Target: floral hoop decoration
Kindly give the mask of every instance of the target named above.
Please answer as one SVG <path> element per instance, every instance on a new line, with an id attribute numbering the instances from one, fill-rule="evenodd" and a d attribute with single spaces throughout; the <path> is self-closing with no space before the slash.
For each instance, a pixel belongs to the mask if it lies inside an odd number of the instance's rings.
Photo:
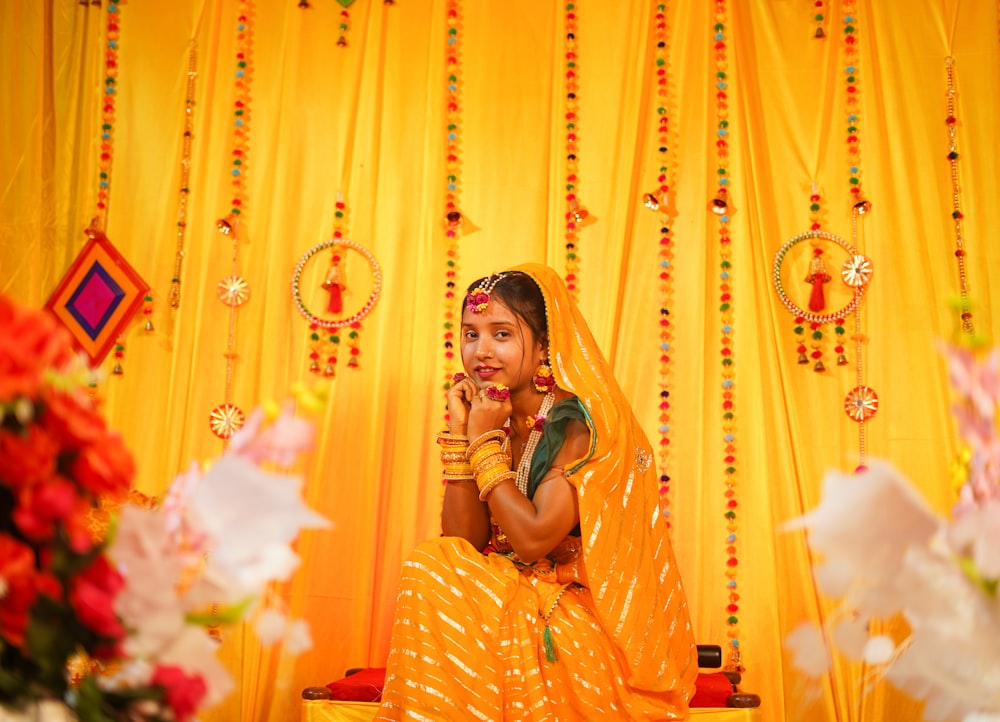
<path id="1" fill-rule="evenodd" d="M 823 230 L 810 230 L 792 237 L 776 252 L 773 264 L 772 281 L 778 296 L 785 308 L 797 317 L 813 323 L 822 324 L 830 323 L 843 318 L 854 311 L 862 299 L 872 274 L 871 262 L 865 256 L 858 254 L 855 248 L 845 240 L 834 234 Z M 847 251 L 850 257 L 840 273 L 845 283 L 853 289 L 852 298 L 844 307 L 832 313 L 820 314 L 800 307 L 790 298 L 784 287 L 782 280 L 782 265 L 790 249 L 802 241 L 818 239 L 834 243 Z"/>
<path id="2" fill-rule="evenodd" d="M 291 281 L 291 288 L 293 301 L 300 314 L 311 323 L 323 328 L 342 328 L 362 320 L 376 305 L 381 295 L 381 269 L 373 254 L 367 249 L 355 242 L 340 238 L 335 238 L 320 242 L 304 253 L 295 266 Z M 360 309 L 351 315 L 336 319 L 320 317 L 311 312 L 302 299 L 300 281 L 304 268 L 317 253 L 336 246 L 356 251 L 366 259 L 371 269 L 373 285 L 371 293 Z"/>

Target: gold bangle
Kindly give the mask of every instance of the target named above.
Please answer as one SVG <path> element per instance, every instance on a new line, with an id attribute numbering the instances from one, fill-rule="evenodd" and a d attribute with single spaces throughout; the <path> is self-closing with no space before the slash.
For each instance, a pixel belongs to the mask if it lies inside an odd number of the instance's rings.
<path id="1" fill-rule="evenodd" d="M 490 485 L 493 480 L 505 474 L 511 473 L 511 470 L 505 459 L 494 457 L 491 463 L 474 466 L 473 471 L 477 484 L 481 490 Z"/>
<path id="2" fill-rule="evenodd" d="M 507 437 L 504 431 L 499 429 L 486 432 L 478 437 L 468 445 L 468 452 L 470 456 L 478 449 L 482 446 L 494 440 L 500 443 Z"/>
<path id="3" fill-rule="evenodd" d="M 504 481 L 509 480 L 514 480 L 516 477 L 516 473 L 512 471 L 506 471 L 489 482 L 479 487 L 480 489 L 479 499 L 482 501 L 487 501 L 487 498 L 498 485 Z"/>
<path id="4" fill-rule="evenodd" d="M 471 448 L 467 453 L 467 457 L 470 463 L 474 466 L 482 460 L 491 456 L 498 454 L 503 454 L 503 449 L 499 442 L 495 440 L 490 440 L 474 448 Z"/>

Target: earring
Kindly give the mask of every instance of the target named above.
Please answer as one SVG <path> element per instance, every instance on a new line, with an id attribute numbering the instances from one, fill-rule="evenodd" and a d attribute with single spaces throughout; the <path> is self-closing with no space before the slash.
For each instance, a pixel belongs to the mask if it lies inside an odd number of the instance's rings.
<path id="1" fill-rule="evenodd" d="M 535 389 L 540 393 L 546 393 L 551 392 L 557 384 L 547 360 L 540 364 L 532 380 Z"/>

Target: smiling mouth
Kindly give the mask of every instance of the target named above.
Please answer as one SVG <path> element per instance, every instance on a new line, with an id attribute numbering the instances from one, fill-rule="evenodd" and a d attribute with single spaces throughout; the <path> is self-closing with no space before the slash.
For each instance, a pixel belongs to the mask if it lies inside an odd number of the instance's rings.
<path id="1" fill-rule="evenodd" d="M 488 376 L 492 375 L 500 369 L 489 367 L 481 366 L 474 369 L 476 373 L 481 376 Z"/>

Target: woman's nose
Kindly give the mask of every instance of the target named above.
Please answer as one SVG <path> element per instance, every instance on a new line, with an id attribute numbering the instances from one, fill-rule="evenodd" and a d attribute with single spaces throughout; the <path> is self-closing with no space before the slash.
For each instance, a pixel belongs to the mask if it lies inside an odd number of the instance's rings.
<path id="1" fill-rule="evenodd" d="M 480 339 L 477 344 L 475 354 L 477 358 L 482 359 L 489 358 L 493 356 L 492 348 L 491 345 L 487 339 Z"/>

